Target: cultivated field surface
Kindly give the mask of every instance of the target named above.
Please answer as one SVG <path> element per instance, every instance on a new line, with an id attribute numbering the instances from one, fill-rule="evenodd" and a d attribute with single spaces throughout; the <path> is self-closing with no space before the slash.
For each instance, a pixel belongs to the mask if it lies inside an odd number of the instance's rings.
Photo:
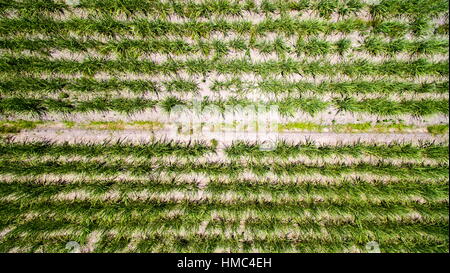
<path id="1" fill-rule="evenodd" d="M 188 0 L 0 0 L 0 252 L 449 252 L 449 0 Z"/>

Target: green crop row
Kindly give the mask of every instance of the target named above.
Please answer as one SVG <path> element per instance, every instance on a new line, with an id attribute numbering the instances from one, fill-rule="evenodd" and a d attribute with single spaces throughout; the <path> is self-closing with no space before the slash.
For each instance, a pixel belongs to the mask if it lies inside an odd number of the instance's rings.
<path id="1" fill-rule="evenodd" d="M 427 204 L 411 203 L 409 207 L 395 203 L 389 204 L 378 203 L 368 204 L 342 203 L 338 206 L 331 206 L 318 202 L 309 204 L 305 203 L 301 205 L 295 204 L 276 204 L 266 203 L 242 205 L 238 203 L 220 204 L 213 202 L 209 204 L 199 203 L 194 206 L 185 202 L 169 202 L 162 203 L 149 200 L 145 202 L 134 200 L 116 205 L 111 205 L 111 202 L 94 202 L 87 200 L 75 200 L 71 202 L 59 200 L 51 200 L 51 202 L 36 202 L 28 204 L 19 200 L 19 202 L 9 202 L 8 206 L 0 206 L 0 226 L 3 227 L 11 223 L 23 224 L 27 222 L 25 218 L 15 216 L 33 211 L 39 214 L 38 218 L 42 219 L 53 215 L 57 218 L 73 219 L 88 218 L 107 224 L 119 223 L 124 224 L 128 223 L 141 224 L 171 220 L 175 222 L 184 219 L 189 222 L 195 221 L 199 223 L 208 218 L 215 222 L 232 223 L 244 216 L 246 212 L 252 212 L 253 217 L 246 217 L 249 222 L 267 219 L 282 219 L 298 221 L 307 221 L 307 214 L 311 218 L 319 217 L 325 212 L 335 216 L 354 215 L 356 219 L 360 218 L 368 220 L 374 216 L 381 219 L 385 216 L 386 222 L 400 222 L 395 216 L 406 216 L 413 211 L 419 213 L 426 218 L 433 218 L 437 220 L 447 215 L 445 203 L 431 203 Z M 210 219 L 213 214 L 217 215 L 216 219 Z M 28 192 L 39 191 L 37 187 Z M 171 215 L 171 211 L 180 213 Z M 422 191 L 428 191 L 425 186 Z M 1 204 L 7 204 L 3 200 Z M 147 215 L 147 217 L 140 216 Z"/>
<path id="2" fill-rule="evenodd" d="M 88 144 L 59 144 L 48 142 L 38 142 L 20 143 L 10 142 L 0 143 L 0 153 L 5 158 L 22 158 L 32 156 L 80 156 L 95 157 L 100 156 L 104 157 L 125 156 L 129 156 L 151 158 L 151 157 L 168 155 L 197 157 L 216 152 L 216 147 L 205 143 L 195 142 L 185 144 L 166 140 L 168 141 L 154 141 L 140 145 L 120 143 Z M 242 142 L 235 142 L 225 148 L 226 155 L 232 158 L 243 156 L 259 157 L 272 156 L 284 158 L 302 155 L 314 158 L 320 158 L 340 155 L 358 157 L 373 156 L 383 158 L 424 158 L 448 160 L 448 145 L 441 144 L 425 143 L 418 145 L 413 145 L 409 143 L 375 144 L 369 144 L 359 143 L 336 146 L 326 145 L 315 145 L 312 143 L 299 143 L 295 145 L 282 142 L 278 142 L 275 148 L 270 151 L 264 151 L 260 149 L 260 145 Z"/>
<path id="3" fill-rule="evenodd" d="M 196 92 L 199 90 L 198 83 L 192 80 L 175 79 L 166 81 L 132 80 L 121 80 L 114 78 L 107 80 L 99 80 L 84 77 L 79 79 L 56 78 L 42 79 L 34 77 L 10 77 L 0 80 L 0 94 L 6 95 L 17 94 L 26 94 L 53 93 L 67 91 L 83 92 L 87 93 L 120 91 L 125 89 L 137 94 L 152 93 L 158 94 L 164 91 L 169 92 Z"/>
<path id="4" fill-rule="evenodd" d="M 315 83 L 303 81 L 293 81 L 273 79 L 269 78 L 256 82 L 248 82 L 236 77 L 229 80 L 214 80 L 209 87 L 213 92 L 233 90 L 231 91 L 238 93 L 251 91 L 256 89 L 266 93 L 281 94 L 286 93 L 301 94 L 310 92 L 314 94 L 319 94 L 330 93 L 346 95 L 359 94 L 378 94 L 383 95 L 409 93 L 432 93 L 443 94 L 448 92 L 449 86 L 448 81 L 419 83 L 382 80 L 369 81 L 353 80 L 355 81 L 333 82 L 329 81 L 320 83 Z M 117 78 L 112 78 L 108 80 L 100 80 L 84 77 L 78 79 L 52 78 L 43 79 L 35 77 L 22 77 L 11 76 L 0 79 L 0 94 L 5 95 L 19 95 L 36 94 L 61 93 L 68 91 L 88 93 L 105 92 L 111 92 L 123 90 L 127 90 L 137 94 L 151 93 L 160 94 L 166 92 L 190 92 L 194 93 L 199 91 L 199 81 L 193 80 L 176 79 L 164 81 L 134 80 L 121 80 Z"/>
<path id="5" fill-rule="evenodd" d="M 222 91 L 231 90 L 239 92 L 257 89 L 263 92 L 278 94 L 279 93 L 296 93 L 300 94 L 308 92 L 312 92 L 316 94 L 333 93 L 346 95 L 353 94 L 389 94 L 413 92 L 416 93 L 436 93 L 443 94 L 448 92 L 449 86 L 448 81 L 444 82 L 432 82 L 424 83 L 402 82 L 385 80 L 365 81 L 358 80 L 338 82 L 334 81 L 328 81 L 320 83 L 314 83 L 302 81 L 291 81 L 280 79 L 273 79 L 269 78 L 256 82 L 250 82 L 241 80 L 238 76 L 231 79 L 221 81 L 215 80 L 210 88 L 214 91 Z M 10 86 L 16 85 L 12 81 Z M 5 89 L 7 87 L 0 87 Z M 2 86 L 1 81 L 0 86 Z"/>
<path id="6" fill-rule="evenodd" d="M 217 32 L 225 34 L 233 33 L 242 34 L 249 34 L 253 37 L 273 32 L 290 36 L 295 35 L 299 36 L 338 33 L 349 33 L 357 31 L 370 31 L 376 34 L 382 34 L 391 37 L 401 37 L 409 32 L 415 35 L 420 35 L 432 30 L 433 26 L 418 20 L 408 23 L 397 21 L 367 21 L 355 18 L 350 18 L 334 22 L 330 22 L 326 20 L 299 20 L 286 16 L 276 19 L 267 18 L 259 23 L 253 23 L 245 20 L 230 22 L 222 19 L 204 22 L 198 21 L 191 21 L 183 23 L 176 23 L 163 20 L 156 20 L 138 19 L 131 21 L 119 21 L 109 17 L 103 17 L 99 19 L 88 19 L 74 18 L 62 21 L 43 16 L 34 16 L 19 18 L 6 18 L 0 19 L 0 35 L 10 35 L 24 33 L 58 35 L 68 36 L 69 32 L 87 36 L 98 34 L 110 37 L 117 37 L 125 35 L 134 35 L 138 37 L 156 37 L 170 35 L 176 36 L 209 37 L 211 33 Z"/>
<path id="7" fill-rule="evenodd" d="M 246 167 L 238 162 L 224 163 L 199 163 L 195 162 L 177 163 L 157 164 L 153 165 L 148 163 L 130 163 L 120 160 L 114 162 L 108 163 L 84 161 L 72 161 L 68 162 L 52 161 L 38 161 L 26 162 L 15 160 L 2 160 L 0 166 L 0 172 L 6 174 L 23 175 L 61 174 L 78 173 L 88 177 L 97 174 L 113 175 L 128 172 L 134 175 L 142 175 L 164 173 L 180 174 L 185 173 L 199 173 L 212 176 L 221 175 L 227 175 L 236 176 L 248 170 L 253 172 L 258 175 L 265 175 L 270 172 L 272 172 L 277 175 L 306 175 L 317 174 L 335 177 L 341 177 L 353 173 L 363 173 L 377 175 L 386 175 L 394 177 L 405 178 L 417 177 L 426 178 L 448 178 L 448 164 L 446 163 L 435 165 L 404 163 L 395 165 L 381 162 L 374 164 L 364 163 L 360 163 L 352 165 L 338 164 L 308 165 L 302 165 L 295 163 L 273 163 L 269 166 L 256 162 L 249 162 Z"/>
<path id="8" fill-rule="evenodd" d="M 435 62 L 422 59 L 411 61 L 402 61 L 390 60 L 376 63 L 365 60 L 348 61 L 335 64 L 322 60 L 310 62 L 290 59 L 273 61 L 255 62 L 244 59 L 215 60 L 198 58 L 183 61 L 169 60 L 159 63 L 148 60 L 141 61 L 137 60 L 110 60 L 95 58 L 90 58 L 81 62 L 70 60 L 52 60 L 36 57 L 17 57 L 5 55 L 0 58 L 0 72 L 7 73 L 81 73 L 91 76 L 99 72 L 127 72 L 170 75 L 185 71 L 192 75 L 204 75 L 211 72 L 216 72 L 220 74 L 230 74 L 253 73 L 265 76 L 272 74 L 287 75 L 291 74 L 314 75 L 326 75 L 331 76 L 340 74 L 349 76 L 380 75 L 416 76 L 423 75 L 449 75 L 448 60 Z"/>
<path id="9" fill-rule="evenodd" d="M 261 157 L 272 156 L 284 158 L 301 155 L 305 155 L 311 157 L 324 157 L 334 155 L 348 155 L 356 157 L 373 156 L 384 158 L 423 158 L 448 159 L 448 146 L 443 145 L 425 144 L 420 147 L 409 144 L 395 144 L 369 145 L 360 143 L 356 144 L 335 146 L 317 146 L 312 143 L 302 143 L 295 145 L 282 142 L 277 143 L 273 150 L 267 151 L 261 149 L 261 144 L 253 144 L 239 141 L 232 144 L 225 149 L 226 154 L 231 157 L 249 156 L 254 157 Z"/>
<path id="10" fill-rule="evenodd" d="M 234 195 L 234 202 L 250 203 L 254 200 L 269 195 L 272 199 L 266 203 L 278 204 L 283 202 L 287 205 L 296 203 L 307 206 L 312 203 L 323 203 L 359 206 L 363 207 L 368 204 L 378 204 L 382 201 L 391 205 L 400 204 L 408 205 L 417 203 L 416 198 L 420 197 L 422 201 L 430 206 L 438 206 L 448 198 L 448 183 L 401 188 L 396 184 L 391 184 L 378 187 L 371 185 L 367 186 L 347 185 L 331 186 L 327 185 L 317 186 L 313 185 L 273 187 L 252 185 L 256 188 L 250 190 L 244 185 L 240 187 L 230 185 L 209 187 L 203 191 L 206 197 L 200 203 L 223 203 L 223 196 Z M 161 185 L 150 185 L 121 183 L 113 184 L 105 182 L 100 184 L 82 184 L 38 185 L 34 183 L 21 183 L 0 183 L 0 198 L 6 198 L 12 195 L 16 196 L 15 200 L 9 203 L 19 203 L 38 204 L 56 202 L 58 198 L 75 192 L 84 193 L 85 198 L 79 198 L 86 200 L 101 200 L 104 195 L 112 192 L 116 192 L 116 197 L 109 201 L 116 201 L 120 204 L 133 199 L 132 194 L 145 192 L 147 196 L 154 196 L 157 201 L 158 197 L 169 203 L 174 199 L 169 197 L 171 193 L 178 192 L 186 196 L 195 196 L 199 190 L 193 185 L 179 185 L 175 186 L 167 184 Z M 367 199 L 360 198 L 363 193 Z M 319 195 L 322 200 L 316 200 Z M 163 199 L 165 195 L 170 198 Z"/>
<path id="11" fill-rule="evenodd" d="M 0 39 L 0 48 L 18 52 L 25 50 L 42 53 L 49 56 L 52 50 L 69 50 L 73 52 L 87 52 L 92 49 L 101 54 L 115 54 L 123 58 L 137 58 L 145 54 L 152 53 L 173 54 L 177 55 L 201 53 L 205 56 L 214 55 L 220 57 L 225 56 L 232 50 L 240 52 L 247 52 L 251 49 L 255 49 L 264 54 L 275 53 L 280 56 L 284 56 L 289 53 L 303 54 L 312 56 L 316 56 L 336 53 L 341 54 L 351 51 L 366 51 L 372 54 L 395 54 L 403 52 L 411 54 L 425 54 L 448 53 L 448 40 L 433 39 L 412 41 L 404 39 L 398 39 L 390 41 L 385 41 L 379 37 L 367 38 L 361 46 L 352 48 L 350 40 L 342 39 L 336 42 L 329 42 L 323 39 L 312 38 L 307 40 L 299 38 L 296 44 L 292 46 L 285 43 L 281 37 L 272 42 L 260 42 L 238 38 L 226 42 L 219 40 L 205 41 L 200 39 L 195 43 L 189 43 L 181 39 L 172 40 L 164 39 L 138 40 L 124 39 L 105 42 L 90 39 L 83 41 L 74 38 L 70 39 L 61 38 L 47 39 L 28 39 L 22 38 Z"/>
<path id="12" fill-rule="evenodd" d="M 197 102 L 203 110 L 213 114 L 222 114 L 231 109 L 236 110 L 252 107 L 255 111 L 261 103 L 267 108 L 274 107 L 278 107 L 278 111 L 281 116 L 292 116 L 301 111 L 308 113 L 313 116 L 325 110 L 329 107 L 336 107 L 339 111 L 352 112 L 357 112 L 381 115 L 382 116 L 393 116 L 403 114 L 409 114 L 417 116 L 427 116 L 435 114 L 448 114 L 449 106 L 448 100 L 427 99 L 419 100 L 409 100 L 395 101 L 382 98 L 357 100 L 350 97 L 337 98 L 330 102 L 322 101 L 317 98 L 289 98 L 265 103 L 254 102 L 249 100 L 232 98 L 228 100 L 218 100 L 214 101 L 207 99 Z M 0 113 L 5 114 L 27 113 L 40 115 L 51 112 L 73 113 L 95 111 L 115 111 L 123 113 L 133 113 L 158 107 L 165 112 L 178 114 L 181 111 L 195 109 L 195 102 L 181 100 L 175 97 L 169 97 L 160 101 L 136 98 L 132 99 L 121 98 L 111 99 L 99 97 L 90 100 L 76 101 L 69 101 L 62 99 L 38 99 L 18 97 L 0 98 Z"/>
<path id="13" fill-rule="evenodd" d="M 96 15 L 100 14 L 113 15 L 121 13 L 131 16 L 138 13 L 166 18 L 172 15 L 176 15 L 192 19 L 202 18 L 208 18 L 215 15 L 220 16 L 240 16 L 243 12 L 264 13 L 285 13 L 291 11 L 298 11 L 313 10 L 323 17 L 328 19 L 333 12 L 343 16 L 353 15 L 363 10 L 369 10 L 372 16 L 376 18 L 398 16 L 434 16 L 448 11 L 448 1 L 442 0 L 383 0 L 378 3 L 369 3 L 359 0 L 306 0 L 296 1 L 264 0 L 258 3 L 254 0 L 237 1 L 229 0 L 222 0 L 218 1 L 208 0 L 200 2 L 164 1 L 138 0 L 128 0 L 124 1 L 112 0 L 81 0 L 77 5 L 70 5 L 64 1 L 46 0 L 35 0 L 15 1 L 1 0 L 0 5 L 0 11 L 17 10 L 22 16 L 46 13 L 63 13 L 76 8 L 84 9 Z"/>
<path id="14" fill-rule="evenodd" d="M 448 197 L 448 183 L 443 182 L 436 184 L 415 184 L 391 183 L 387 185 L 380 184 L 376 185 L 372 184 L 348 184 L 330 185 L 316 184 L 276 185 L 241 182 L 236 182 L 227 184 L 219 183 L 210 183 L 203 189 L 205 193 L 217 196 L 228 193 L 232 193 L 243 197 L 247 196 L 269 194 L 275 198 L 282 197 L 288 197 L 294 199 L 298 197 L 309 199 L 315 196 L 321 196 L 325 199 L 332 200 L 338 196 L 342 197 L 343 200 L 356 200 L 360 199 L 361 194 L 364 194 L 382 199 L 396 201 L 406 200 L 411 196 L 419 196 L 430 202 L 438 201 Z M 22 201 L 34 199 L 40 200 L 45 199 L 51 200 L 55 196 L 59 194 L 68 194 L 72 192 L 84 192 L 94 198 L 114 191 L 119 193 L 119 198 L 127 198 L 127 194 L 145 191 L 148 194 L 157 194 L 162 196 L 171 192 L 178 191 L 188 193 L 194 193 L 199 190 L 196 184 L 181 184 L 175 185 L 171 183 L 157 184 L 150 181 L 146 184 L 138 182 L 139 183 L 113 183 L 109 181 L 98 183 L 76 183 L 52 185 L 41 185 L 34 182 L 0 183 L 0 198 L 10 195 L 15 195 Z"/>
<path id="15" fill-rule="evenodd" d="M 210 152 L 215 152 L 215 147 L 198 142 L 183 143 L 169 140 L 161 141 L 154 140 L 143 145 L 135 145 L 118 142 L 114 143 L 104 143 L 103 145 L 95 144 L 84 144 L 80 143 L 76 144 L 59 144 L 48 142 L 33 142 L 20 144 L 11 142 L 0 144 L 0 149 L 2 155 L 6 157 L 22 157 L 28 155 L 49 155 L 53 156 L 76 155 L 92 157 L 97 156 L 130 156 L 152 158 L 150 157 L 170 155 L 186 157 L 198 157 Z"/>

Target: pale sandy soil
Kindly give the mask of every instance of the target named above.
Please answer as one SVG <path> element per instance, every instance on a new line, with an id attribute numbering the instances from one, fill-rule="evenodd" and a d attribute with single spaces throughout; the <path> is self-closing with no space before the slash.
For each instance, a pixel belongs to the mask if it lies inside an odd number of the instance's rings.
<path id="1" fill-rule="evenodd" d="M 180 134 L 175 130 L 163 130 L 152 132 L 145 130 L 122 130 L 118 131 L 96 130 L 70 129 L 38 129 L 22 132 L 13 137 L 17 141 L 43 141 L 47 140 L 60 143 L 63 142 L 75 143 L 80 142 L 86 142 L 101 143 L 107 141 L 116 141 L 120 140 L 133 143 L 139 143 L 151 141 L 153 139 L 171 139 L 186 142 L 192 140 L 205 141 L 210 142 L 213 138 L 223 145 L 228 145 L 235 141 L 240 140 L 252 142 L 274 142 L 283 140 L 289 143 L 295 143 L 307 141 L 313 141 L 318 144 L 325 144 L 354 143 L 358 142 L 373 143 L 405 142 L 418 143 L 422 141 L 437 141 L 444 142 L 449 140 L 448 134 L 436 136 L 426 133 L 299 133 L 289 132 L 267 133 L 266 134 L 251 132 L 205 132 L 189 135 Z"/>

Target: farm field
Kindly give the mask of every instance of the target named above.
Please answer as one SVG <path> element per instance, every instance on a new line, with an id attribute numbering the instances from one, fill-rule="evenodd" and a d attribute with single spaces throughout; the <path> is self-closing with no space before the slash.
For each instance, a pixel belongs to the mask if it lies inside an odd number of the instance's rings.
<path id="1" fill-rule="evenodd" d="M 0 0 L 0 252 L 409 252 L 449 252 L 449 4 L 447 0 L 189 0 Z"/>

